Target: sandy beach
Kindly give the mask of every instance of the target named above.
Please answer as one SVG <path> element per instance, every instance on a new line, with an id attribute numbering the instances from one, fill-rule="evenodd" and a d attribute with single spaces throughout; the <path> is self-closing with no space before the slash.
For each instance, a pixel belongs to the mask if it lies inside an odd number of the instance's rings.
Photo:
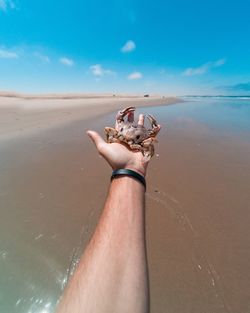
<path id="1" fill-rule="evenodd" d="M 110 170 L 100 158 L 86 135 L 86 129 L 95 129 L 102 133 L 104 125 L 113 125 L 115 112 L 127 106 L 143 107 L 158 105 L 173 104 L 181 100 L 174 98 L 128 96 L 94 95 L 75 96 L 69 95 L 36 96 L 9 94 L 3 94 L 0 98 L 0 177 L 0 205 L 2 214 L 1 225 L 1 244 L 0 259 L 4 264 L 1 268 L 2 283 L 1 288 L 3 292 L 1 297 L 5 299 L 0 306 L 0 310 L 4 312 L 25 312 L 31 308 L 33 313 L 44 306 L 45 302 L 53 310 L 65 284 L 89 238 L 96 224 L 104 202 L 109 182 Z M 105 181 L 100 184 L 100 179 Z"/>
<path id="2" fill-rule="evenodd" d="M 84 95 L 64 94 L 66 95 L 29 95 L 10 93 L 0 93 L 0 114 L 1 118 L 0 125 L 0 139 L 3 137 L 17 136 L 19 137 L 28 133 L 32 133 L 72 122 L 78 120 L 87 120 L 91 118 L 100 116 L 106 113 L 121 109 L 125 106 L 150 106 L 168 104 L 173 104 L 180 100 L 176 98 L 172 97 L 167 98 L 158 96 L 145 97 L 141 96 L 115 95 L 104 95 L 99 94 L 95 95 L 88 94 Z"/>
<path id="3" fill-rule="evenodd" d="M 250 246 L 249 233 L 249 189 L 250 182 L 249 167 L 250 144 L 245 133 L 230 133 L 207 120 L 207 110 L 199 116 L 195 112 L 203 112 L 198 104 L 180 103 L 179 99 L 171 98 L 111 97 L 104 98 L 68 99 L 28 99 L 24 97 L 2 97 L 0 101 L 0 175 L 1 224 L 0 229 L 1 246 L 0 257 L 1 297 L 0 312 L 52 312 L 70 274 L 73 270 L 93 231 L 100 215 L 109 184 L 111 170 L 99 155 L 86 135 L 86 129 L 94 129 L 103 134 L 104 126 L 113 125 L 116 110 L 134 104 L 138 112 L 153 113 L 162 125 L 155 156 L 151 161 L 147 178 L 148 187 L 146 195 L 146 223 L 150 279 L 151 313 L 179 312 L 186 313 L 212 312 L 217 313 L 246 313 L 249 307 L 250 278 L 249 273 Z M 215 114 L 219 118 L 223 114 Z M 167 104 L 178 103 L 172 106 Z"/>

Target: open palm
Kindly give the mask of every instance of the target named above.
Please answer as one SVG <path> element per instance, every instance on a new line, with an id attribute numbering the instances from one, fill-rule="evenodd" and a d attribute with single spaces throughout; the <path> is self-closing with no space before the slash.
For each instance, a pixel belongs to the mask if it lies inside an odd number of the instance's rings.
<path id="1" fill-rule="evenodd" d="M 145 176 L 148 163 L 148 158 L 145 158 L 141 152 L 137 151 L 133 151 L 123 144 L 119 143 L 106 143 L 103 139 L 97 132 L 93 131 L 88 131 L 87 133 L 94 143 L 98 151 L 107 161 L 113 169 L 118 169 L 125 168 L 134 170 Z"/>

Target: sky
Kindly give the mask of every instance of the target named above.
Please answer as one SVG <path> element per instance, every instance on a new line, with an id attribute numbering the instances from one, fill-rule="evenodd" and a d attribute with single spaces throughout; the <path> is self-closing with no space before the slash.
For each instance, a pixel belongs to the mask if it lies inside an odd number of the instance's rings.
<path id="1" fill-rule="evenodd" d="M 44 0 L 0 0 L 0 91 L 10 91 L 40 93 L 52 92 L 129 93 L 172 95 L 215 95 L 219 94 L 230 95 L 250 95 L 250 0 L 211 0 L 207 1 L 187 0 L 105 0 L 62 0 L 58 1 Z"/>

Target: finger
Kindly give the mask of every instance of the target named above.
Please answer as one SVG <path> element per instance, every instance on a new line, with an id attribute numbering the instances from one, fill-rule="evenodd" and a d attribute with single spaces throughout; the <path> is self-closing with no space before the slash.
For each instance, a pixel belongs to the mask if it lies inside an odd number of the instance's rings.
<path id="1" fill-rule="evenodd" d="M 144 118 L 145 118 L 143 114 L 140 114 L 139 117 L 138 126 L 143 126 L 144 124 Z"/>
<path id="2" fill-rule="evenodd" d="M 133 123 L 134 121 L 134 112 L 130 112 L 128 115 L 128 122 L 129 122 Z"/>
<path id="3" fill-rule="evenodd" d="M 97 132 L 93 131 L 87 131 L 88 136 L 89 136 L 99 151 L 101 150 L 101 149 L 106 143 L 103 139 Z"/>

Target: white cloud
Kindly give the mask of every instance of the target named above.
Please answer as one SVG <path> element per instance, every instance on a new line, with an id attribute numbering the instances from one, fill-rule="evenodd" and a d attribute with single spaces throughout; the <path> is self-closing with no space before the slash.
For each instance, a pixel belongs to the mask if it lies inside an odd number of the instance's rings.
<path id="1" fill-rule="evenodd" d="M 9 9 L 15 9 L 16 7 L 15 3 L 13 2 L 15 1 L 9 0 L 0 0 L 0 10 L 5 11 L 5 12 Z"/>
<path id="2" fill-rule="evenodd" d="M 115 72 L 110 70 L 111 69 L 104 69 L 101 64 L 97 64 L 90 66 L 90 69 L 93 75 L 97 77 L 101 77 L 105 75 L 113 75 L 117 74 Z"/>
<path id="3" fill-rule="evenodd" d="M 213 67 L 218 67 L 224 65 L 226 63 L 226 59 L 224 58 L 222 59 L 220 59 L 214 62 Z"/>
<path id="4" fill-rule="evenodd" d="M 15 59 L 19 57 L 17 53 L 2 49 L 0 49 L 0 58 L 11 59 Z"/>
<path id="5" fill-rule="evenodd" d="M 69 66 L 73 66 L 74 65 L 74 61 L 71 59 L 64 57 L 63 57 L 59 59 L 60 63 L 62 63 L 64 65 Z"/>
<path id="6" fill-rule="evenodd" d="M 226 63 L 226 59 L 220 59 L 216 61 L 211 61 L 204 64 L 196 68 L 188 68 L 181 74 L 185 76 L 190 76 L 201 75 L 207 73 L 210 69 L 219 67 L 225 64 Z"/>
<path id="7" fill-rule="evenodd" d="M 122 48 L 121 47 L 121 52 L 126 53 L 131 52 L 136 49 L 136 45 L 134 41 L 130 40 L 129 41 L 128 40 Z"/>
<path id="8" fill-rule="evenodd" d="M 44 55 L 38 52 L 34 53 L 34 55 L 38 58 L 44 63 L 50 63 L 50 58 L 46 55 Z"/>
<path id="9" fill-rule="evenodd" d="M 134 72 L 130 74 L 127 78 L 130 80 L 134 80 L 141 79 L 143 77 L 142 73 L 138 72 Z"/>

